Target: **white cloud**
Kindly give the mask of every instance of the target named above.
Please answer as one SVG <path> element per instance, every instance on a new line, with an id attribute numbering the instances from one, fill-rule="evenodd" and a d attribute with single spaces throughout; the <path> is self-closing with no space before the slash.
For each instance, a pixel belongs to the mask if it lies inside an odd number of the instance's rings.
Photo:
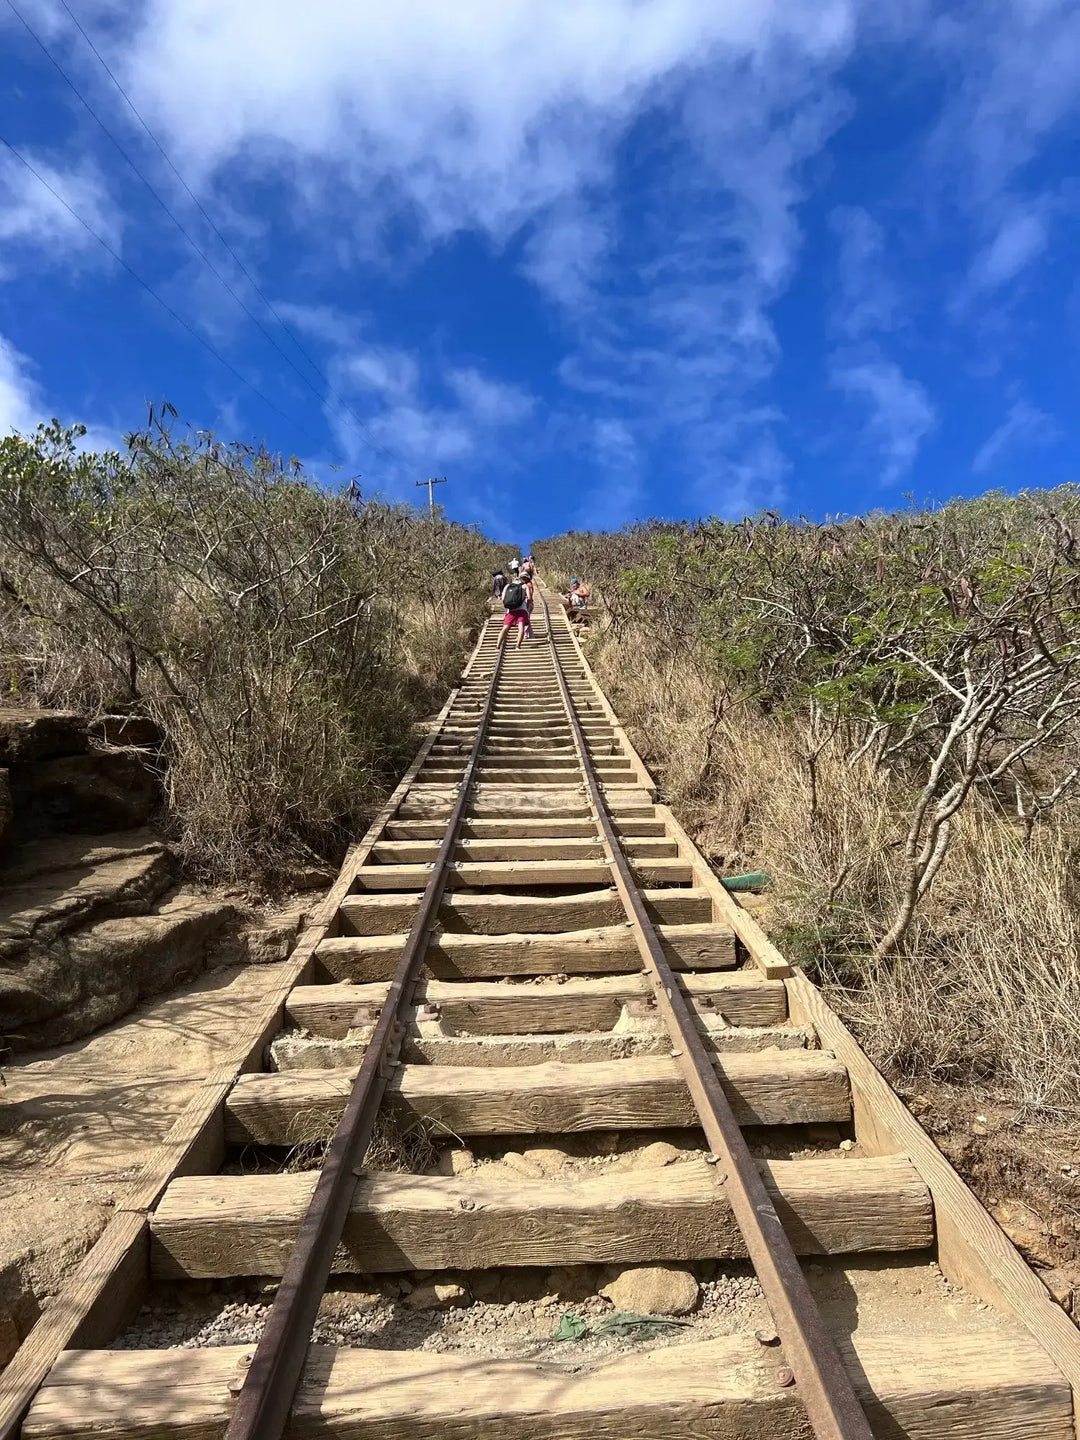
<path id="1" fill-rule="evenodd" d="M 593 287 L 599 280 L 614 239 L 612 219 L 603 205 L 592 211 L 582 199 L 558 204 L 543 216 L 526 248 L 524 272 L 544 293 L 569 310 L 578 311 L 589 305 Z"/>
<path id="2" fill-rule="evenodd" d="M 385 475 L 387 459 L 392 456 L 393 472 L 381 487 L 410 501 L 415 500 L 414 481 L 469 462 L 478 464 L 501 455 L 506 442 L 532 413 L 536 401 L 520 388 L 494 380 L 474 368 L 444 368 L 399 348 L 373 345 L 335 354 L 328 370 L 336 394 L 348 403 L 350 414 L 334 401 L 327 405 L 327 415 L 339 446 L 353 464 L 372 462 L 370 441 L 387 452 L 373 460 L 372 468 Z M 474 510 L 483 500 L 479 488 L 469 498 Z M 355 422 L 359 416 L 363 434 Z"/>
<path id="3" fill-rule="evenodd" d="M 1073 0 L 985 0 L 984 4 L 935 15 L 923 29 L 936 56 L 947 68 L 951 97 L 938 120 L 926 156 L 926 179 L 936 183 L 939 205 L 958 210 L 973 232 L 974 258 L 954 301 L 954 314 L 961 317 L 972 303 L 1007 285 L 1045 252 L 1058 196 L 1027 168 L 1051 135 L 1080 112 L 1080 11 Z"/>
<path id="4" fill-rule="evenodd" d="M 39 422 L 45 418 L 37 385 L 30 373 L 30 362 L 4 337 L 0 334 L 0 437 L 16 432 L 25 435 L 31 435 Z"/>
<path id="5" fill-rule="evenodd" d="M 122 241 L 122 220 L 98 172 L 88 161 L 62 171 L 38 154 L 26 155 L 47 185 L 40 180 L 9 151 L 0 151 L 0 240 L 5 252 L 0 258 L 0 278 L 12 272 L 16 255 L 22 260 L 30 251 L 52 262 L 69 264 L 100 261 L 111 263 L 101 246 L 71 211 L 83 217 L 91 227 L 117 251 Z"/>
<path id="6" fill-rule="evenodd" d="M 881 465 L 880 484 L 892 484 L 910 468 L 924 439 L 934 430 L 937 422 L 936 412 L 924 388 L 916 381 L 907 377 L 896 363 L 875 351 L 840 358 L 831 369 L 830 378 L 832 385 L 866 406 L 868 413 L 865 429 L 866 440 Z"/>
<path id="7" fill-rule="evenodd" d="M 978 204 L 990 202 L 1009 188 L 1020 171 L 1037 152 L 1042 140 L 1080 106 L 1080 11 L 1072 0 L 987 0 L 971 9 L 936 16 L 926 33 L 949 69 L 953 97 L 940 120 L 935 139 L 937 160 Z"/>
<path id="8" fill-rule="evenodd" d="M 833 319 L 836 329 L 850 340 L 861 339 L 873 333 L 894 328 L 898 324 L 899 297 L 895 284 L 886 267 L 885 253 L 886 243 L 884 229 L 863 207 L 844 205 L 830 214 L 830 225 L 839 246 L 837 265 L 838 294 Z"/>
<path id="9" fill-rule="evenodd" d="M 400 193 L 418 204 L 435 234 L 473 223 L 504 235 L 527 216 L 607 174 L 612 143 L 654 85 L 684 67 L 700 70 L 719 56 L 736 63 L 778 42 L 812 55 L 831 49 L 849 25 L 849 5 L 838 0 L 591 0 L 476 0 L 456 5 L 440 0 L 400 0 L 392 7 L 370 0 L 310 0 L 301 23 L 290 0 L 266 0 L 253 26 L 248 0 L 150 0 L 120 60 L 139 106 L 166 134 L 187 165 L 207 174 L 241 155 L 284 158 L 299 167 L 331 164 L 359 191 L 374 177 L 393 176 Z"/>
<path id="10" fill-rule="evenodd" d="M 488 427 L 502 427 L 516 424 L 525 419 L 534 409 L 535 398 L 515 386 L 487 378 L 474 368 L 452 369 L 447 375 L 447 382 L 466 412 L 478 422 Z"/>
<path id="11" fill-rule="evenodd" d="M 984 474 L 993 469 L 1012 451 L 1030 449 L 1052 443 L 1059 435 L 1058 427 L 1050 415 L 1037 409 L 1020 398 L 1012 403 L 1004 420 L 988 437 L 980 447 L 972 461 L 972 471 L 977 474 Z"/>
<path id="12" fill-rule="evenodd" d="M 32 362 L 5 337 L 0 334 L 0 439 L 14 432 L 30 438 L 40 424 L 53 418 L 56 410 L 50 410 L 33 372 Z M 77 446 L 84 451 L 123 449 L 123 440 L 119 431 L 108 426 L 91 424 Z M 63 423 L 72 423 L 70 417 Z"/>
<path id="13" fill-rule="evenodd" d="M 1048 242 L 1048 226 L 1043 207 L 1024 207 L 1015 203 L 1000 218 L 992 238 L 977 255 L 969 272 L 967 290 L 968 298 L 980 293 L 997 289 L 1013 279 L 1044 252 Z"/>

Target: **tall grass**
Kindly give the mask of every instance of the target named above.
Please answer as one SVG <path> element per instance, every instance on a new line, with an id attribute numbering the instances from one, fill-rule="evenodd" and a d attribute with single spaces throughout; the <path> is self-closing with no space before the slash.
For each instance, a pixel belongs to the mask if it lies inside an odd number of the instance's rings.
<path id="1" fill-rule="evenodd" d="M 837 742 L 824 743 L 810 773 L 805 730 L 783 714 L 768 715 L 746 703 L 719 704 L 715 685 L 693 656 L 660 655 L 648 628 L 600 625 L 586 639 L 590 658 L 622 719 L 690 832 L 720 870 L 762 869 L 774 876 L 765 919 L 783 951 L 819 979 L 873 1056 L 899 1082 L 943 1081 L 981 1085 L 1015 1108 L 1022 1118 L 1080 1116 L 1080 908 L 1076 876 L 1080 818 L 1074 803 L 1058 808 L 1030 836 L 987 797 L 977 796 L 963 811 L 937 883 L 920 910 L 902 954 L 874 959 L 873 942 L 901 881 L 900 844 L 910 809 L 913 781 L 874 764 L 868 755 L 852 761 Z"/>

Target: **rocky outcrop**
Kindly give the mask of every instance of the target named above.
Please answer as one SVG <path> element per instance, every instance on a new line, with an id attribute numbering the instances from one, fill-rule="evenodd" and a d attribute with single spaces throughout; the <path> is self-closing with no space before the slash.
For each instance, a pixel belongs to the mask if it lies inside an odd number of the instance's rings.
<path id="1" fill-rule="evenodd" d="M 148 717 L 135 715 L 105 715 L 96 718 L 90 725 L 90 733 L 93 738 L 112 746 L 157 749 L 163 744 L 163 734 L 157 723 Z"/>
<path id="2" fill-rule="evenodd" d="M 204 966 L 208 939 L 236 915 L 232 904 L 182 893 L 162 899 L 177 883 L 176 863 L 167 847 L 145 830 L 102 837 L 58 837 L 25 845 L 0 873 L 0 1030 L 18 1048 L 66 1043 L 124 1015 L 139 1001 L 196 975 Z"/>
<path id="3" fill-rule="evenodd" d="M 104 716 L 91 724 L 70 712 L 0 707 L 0 838 L 0 850 L 16 841 L 48 835 L 75 833 L 100 834 L 145 825 L 161 801 L 160 779 L 151 762 L 162 738 L 154 722 L 139 716 Z"/>
<path id="4" fill-rule="evenodd" d="M 145 825 L 160 802 L 160 783 L 141 754 L 126 750 L 91 750 L 81 755 L 64 756 L 10 767 L 10 781 L 17 833 L 24 837 L 63 833 L 103 833 Z"/>
<path id="5" fill-rule="evenodd" d="M 71 712 L 0 707 L 0 766 L 20 765 L 61 756 L 84 754 L 88 747 L 86 724 L 82 717 Z"/>
<path id="6" fill-rule="evenodd" d="M 0 856 L 7 852 L 10 842 L 14 815 L 12 798 L 9 779 L 9 771 L 5 768 L 0 768 Z"/>

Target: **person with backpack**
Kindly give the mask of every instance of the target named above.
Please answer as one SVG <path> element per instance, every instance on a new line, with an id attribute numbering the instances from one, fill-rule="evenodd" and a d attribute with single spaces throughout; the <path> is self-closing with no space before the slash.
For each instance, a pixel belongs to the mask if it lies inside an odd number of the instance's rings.
<path id="1" fill-rule="evenodd" d="M 531 621 L 531 617 L 534 607 L 535 587 L 532 573 L 526 572 L 523 566 L 521 577 L 521 583 L 525 591 L 525 607 L 529 616 L 529 620 L 527 628 L 527 638 L 534 638 Z"/>
<path id="2" fill-rule="evenodd" d="M 505 642 L 509 629 L 514 625 L 518 626 L 516 648 L 520 649 L 527 631 L 531 631 L 531 625 L 525 585 L 513 574 L 502 592 L 501 599 L 504 609 L 504 619 L 499 641 L 500 648 Z"/>
<path id="3" fill-rule="evenodd" d="M 504 572 L 500 566 L 493 572 L 491 594 L 494 597 L 499 597 L 506 583 L 506 577 Z"/>

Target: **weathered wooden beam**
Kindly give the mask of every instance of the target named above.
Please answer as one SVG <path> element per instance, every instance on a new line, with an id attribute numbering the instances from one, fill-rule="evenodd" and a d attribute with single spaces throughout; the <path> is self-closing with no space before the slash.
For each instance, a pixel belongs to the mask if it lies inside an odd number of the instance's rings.
<path id="1" fill-rule="evenodd" d="M 601 885 L 610 878 L 610 867 L 602 860 L 540 860 L 525 859 L 513 861 L 455 862 L 448 880 L 450 888 L 531 888 L 543 886 Z M 372 891 L 422 892 L 430 878 L 431 866 L 419 864 L 368 864 L 357 872 L 355 886 L 357 893 Z M 632 867 L 639 884 L 650 886 L 691 884 L 694 877 L 693 867 L 679 858 L 635 861 Z"/>
<path id="2" fill-rule="evenodd" d="M 457 848 L 456 856 L 461 861 L 484 862 L 509 862 L 600 860 L 603 856 L 603 845 L 599 839 L 586 837 L 549 837 L 537 838 L 519 835 L 516 825 L 507 825 L 504 838 L 463 839 Z M 373 851 L 373 861 L 382 864 L 431 864 L 438 852 L 438 841 L 423 839 L 394 839 L 380 843 Z M 678 858 L 677 843 L 666 838 L 633 838 L 623 840 L 625 851 L 633 860 Z"/>
<path id="3" fill-rule="evenodd" d="M 713 1166 L 697 1159 L 659 1169 L 623 1170 L 589 1177 L 525 1180 L 500 1166 L 488 1166 L 451 1178 L 389 1174 L 364 1175 L 358 1183 L 334 1268 L 337 1273 L 373 1273 L 419 1269 L 468 1269 L 504 1266 L 634 1263 L 746 1257 L 745 1245 Z M 288 1175 L 195 1177 L 173 1181 L 152 1219 L 152 1268 L 158 1278 L 225 1278 L 246 1275 L 280 1276 L 314 1188 L 314 1173 Z M 782 1221 L 798 1254 L 822 1254 L 920 1250 L 934 1242 L 930 1195 L 911 1164 L 904 1159 L 850 1160 L 835 1158 L 761 1164 Z"/>
<path id="4" fill-rule="evenodd" d="M 522 895 L 474 895 L 452 892 L 445 897 L 439 916 L 447 931 L 477 934 L 548 934 L 608 926 L 622 921 L 622 909 L 612 889 L 604 889 L 569 895 L 541 897 Z M 368 894 L 347 896 L 339 909 L 343 928 L 362 935 L 386 935 L 407 931 L 419 899 L 414 894 Z M 712 905 L 707 892 L 691 888 L 646 890 L 643 895 L 653 917 L 663 924 L 703 924 L 712 921 Z"/>
<path id="5" fill-rule="evenodd" d="M 537 818 L 531 817 L 514 817 L 511 829 L 522 838 L 591 838 L 595 835 L 595 823 L 587 817 L 577 819 Z M 386 835 L 392 840 L 438 840 L 446 827 L 438 820 L 394 821 L 386 827 Z M 463 839 L 504 839 L 510 826 L 505 817 L 501 819 L 474 819 L 463 822 L 461 832 Z M 629 837 L 665 837 L 663 821 L 643 817 L 625 819 L 615 827 L 620 834 Z"/>
<path id="6" fill-rule="evenodd" d="M 515 1134 L 659 1128 L 696 1125 L 696 1112 L 674 1061 L 663 1057 L 610 1062 L 489 1068 L 404 1065 L 386 1092 L 388 1105 L 453 1134 Z M 739 1123 L 767 1125 L 847 1120 L 851 1114 L 846 1072 L 832 1057 L 817 1051 L 792 1051 L 723 1056 L 715 1062 Z M 231 1142 L 287 1145 L 324 1137 L 340 1115 L 351 1083 L 351 1069 L 244 1076 L 232 1090 L 227 1103 L 226 1136 Z"/>
<path id="7" fill-rule="evenodd" d="M 610 1029 L 619 1019 L 625 1003 L 645 998 L 648 988 L 640 973 L 523 985 L 478 981 L 452 982 L 426 978 L 416 990 L 417 1002 L 438 1007 L 440 1020 L 453 1031 L 477 1034 L 518 1034 Z M 786 993 L 781 982 L 766 982 L 755 971 L 685 977 L 684 988 L 705 1015 L 711 1013 L 733 1025 L 770 1025 L 786 1020 Z M 359 1006 L 379 1008 L 388 989 L 384 983 L 357 984 L 339 983 L 295 987 L 287 1000 L 287 1014 L 292 1023 L 322 1037 L 341 1038 L 351 1029 Z"/>
<path id="8" fill-rule="evenodd" d="M 777 1383 L 784 1356 L 745 1334 L 621 1354 L 577 1372 L 528 1360 L 495 1359 L 476 1353 L 435 1353 L 413 1350 L 312 1347 L 286 1434 L 289 1440 L 625 1440 L 630 1434 L 653 1440 L 807 1440 L 806 1416 L 794 1388 Z M 841 1353 L 875 1431 L 884 1440 L 1074 1440 L 1070 1389 L 1046 1356 L 1021 1332 L 1008 1332 L 989 1345 L 985 1333 L 928 1333 L 908 1328 L 891 1334 L 856 1333 Z M 221 1440 L 251 1346 L 159 1351 L 69 1352 L 62 1357 L 35 1401 L 23 1429 L 24 1440 Z"/>
<path id="9" fill-rule="evenodd" d="M 424 963 L 433 976 L 445 979 L 478 979 L 486 977 L 562 973 L 570 975 L 604 974 L 639 970 L 640 960 L 631 935 L 624 925 L 602 925 L 550 934 L 538 933 L 465 934 L 446 931 L 428 949 Z M 316 958 L 335 979 L 365 982 L 388 978 L 405 939 L 403 933 L 336 936 L 319 945 Z M 734 934 L 724 926 L 708 923 L 662 925 L 657 928 L 672 966 L 681 970 L 711 970 L 735 966 Z M 357 920 L 370 925 L 370 911 L 366 909 Z"/>

